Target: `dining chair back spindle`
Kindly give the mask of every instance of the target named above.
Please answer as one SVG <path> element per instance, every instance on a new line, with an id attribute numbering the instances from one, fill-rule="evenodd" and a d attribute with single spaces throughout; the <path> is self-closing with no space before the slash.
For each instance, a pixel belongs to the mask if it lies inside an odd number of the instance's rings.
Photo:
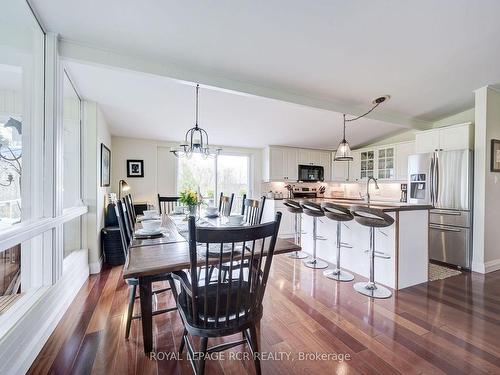
<path id="1" fill-rule="evenodd" d="M 234 193 L 231 194 L 231 196 L 225 196 L 221 193 L 219 201 L 219 212 L 220 216 L 228 216 L 231 214 L 234 197 Z"/>
<path id="2" fill-rule="evenodd" d="M 282 213 L 278 212 L 274 221 L 253 226 L 233 227 L 229 228 L 196 226 L 195 217 L 189 217 L 189 244 L 190 270 L 173 273 L 173 277 L 179 281 L 181 289 L 177 299 L 179 313 L 185 327 L 179 352 L 186 346 L 189 353 L 188 357 L 195 374 L 203 374 L 206 354 L 225 350 L 242 344 L 247 343 L 252 351 L 257 374 L 261 373 L 258 351 L 259 351 L 256 326 L 263 316 L 263 307 L 262 303 L 273 257 Z M 208 338 L 228 336 L 239 332 L 243 333 L 243 339 L 234 342 L 221 344 L 208 348 Z M 218 258 L 218 269 L 216 281 L 198 276 L 199 269 L 209 270 L 209 259 Z M 195 351 L 189 335 L 200 337 L 200 348 L 196 351 L 201 355 L 193 356 Z M 225 281 L 220 270 L 224 262 L 230 262 L 229 278 Z M 245 263 L 251 265 L 244 268 Z"/>
<path id="3" fill-rule="evenodd" d="M 127 194 L 125 197 L 127 201 L 129 210 L 130 210 L 130 214 L 132 218 L 134 223 L 135 223 L 137 219 L 135 209 L 132 198 L 131 194 Z"/>
<path id="4" fill-rule="evenodd" d="M 175 211 L 175 207 L 180 206 L 179 197 L 160 196 L 160 194 L 158 194 L 158 207 L 160 215 L 164 214 L 168 215 Z"/>
<path id="5" fill-rule="evenodd" d="M 248 199 L 244 199 L 243 204 L 242 214 L 244 217 L 244 221 L 246 224 L 253 225 L 260 224 L 262 219 L 263 212 L 266 198 L 262 196 L 261 200 Z"/>

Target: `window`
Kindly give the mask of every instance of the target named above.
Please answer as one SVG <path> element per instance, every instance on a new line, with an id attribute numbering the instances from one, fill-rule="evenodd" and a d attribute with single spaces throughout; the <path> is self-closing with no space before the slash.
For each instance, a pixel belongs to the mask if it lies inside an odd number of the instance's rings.
<path id="1" fill-rule="evenodd" d="M 240 212 L 242 205 L 242 198 L 245 193 L 249 197 L 249 156 L 233 155 L 221 155 L 217 157 L 217 193 L 222 192 L 227 195 L 234 193 L 235 195 L 235 200 L 233 204 L 233 211 Z"/>
<path id="2" fill-rule="evenodd" d="M 43 150 L 44 60 L 44 34 L 24 1 L 4 2 L 0 7 L 0 23 L 1 27 L 0 54 L 0 232 L 1 236 L 0 261 L 0 318 L 16 302 L 23 296 L 42 285 L 41 253 L 31 252 L 42 245 L 42 236 L 36 233 L 30 238 L 14 240 L 10 233 L 16 229 L 22 229 L 23 222 L 42 217 L 42 202 Z"/>
<path id="3" fill-rule="evenodd" d="M 63 209 L 68 209 L 72 207 L 82 205 L 81 194 L 81 162 L 82 158 L 81 149 L 81 101 L 67 73 L 68 72 L 64 72 L 63 81 L 63 156 L 64 160 L 63 169 Z M 74 219 L 65 223 L 63 228 L 64 246 L 64 257 L 66 257 L 74 251 L 82 248 L 81 239 L 81 223 L 80 216 Z"/>
<path id="4" fill-rule="evenodd" d="M 222 191 L 225 195 L 235 194 L 235 200 L 233 206 L 233 211 L 238 213 L 241 208 L 243 194 L 251 195 L 250 188 L 249 169 L 250 157 L 247 155 L 220 155 L 213 159 L 209 158 L 205 160 L 198 154 L 194 154 L 190 159 L 184 158 L 178 159 L 177 187 L 179 192 L 185 189 L 191 189 L 196 191 L 200 191 L 201 194 L 209 204 L 218 204 L 218 197 Z"/>

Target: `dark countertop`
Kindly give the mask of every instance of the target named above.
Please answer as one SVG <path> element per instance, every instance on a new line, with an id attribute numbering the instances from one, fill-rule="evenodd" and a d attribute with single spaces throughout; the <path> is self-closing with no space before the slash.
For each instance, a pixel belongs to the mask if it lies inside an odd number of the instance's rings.
<path id="1" fill-rule="evenodd" d="M 319 203 L 326 201 L 341 205 L 349 208 L 353 206 L 361 206 L 373 208 L 382 210 L 384 212 L 412 211 L 413 210 L 428 210 L 434 207 L 431 205 L 388 202 L 372 201 L 372 203 L 368 205 L 362 200 L 356 200 L 333 198 L 316 198 L 310 199 L 300 198 L 296 198 L 292 200 L 301 201 L 309 201 Z"/>

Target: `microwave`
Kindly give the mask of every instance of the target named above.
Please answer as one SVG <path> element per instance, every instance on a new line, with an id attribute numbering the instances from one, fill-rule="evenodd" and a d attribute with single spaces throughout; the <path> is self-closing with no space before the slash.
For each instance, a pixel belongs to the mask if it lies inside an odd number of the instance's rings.
<path id="1" fill-rule="evenodd" d="M 310 165 L 299 165 L 298 168 L 298 179 L 299 181 L 308 182 L 313 182 L 324 181 L 324 167 L 320 166 Z"/>

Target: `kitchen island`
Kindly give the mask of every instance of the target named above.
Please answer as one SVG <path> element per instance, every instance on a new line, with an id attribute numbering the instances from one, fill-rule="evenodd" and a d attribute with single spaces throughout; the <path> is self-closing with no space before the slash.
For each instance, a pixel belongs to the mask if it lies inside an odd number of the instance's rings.
<path id="1" fill-rule="evenodd" d="M 296 201 L 311 201 L 319 204 L 326 200 L 349 208 L 356 205 L 366 206 L 382 210 L 394 218 L 394 223 L 388 227 L 375 229 L 375 241 L 376 251 L 388 256 L 388 259 L 376 257 L 375 262 L 375 281 L 394 289 L 400 289 L 428 281 L 428 222 L 430 205 L 417 205 L 402 203 L 373 202 L 369 205 L 361 200 L 351 200 L 324 198 L 305 199 L 297 198 Z M 353 220 L 342 224 L 342 234 L 341 267 L 364 277 L 369 276 L 369 259 L 367 251 L 369 247 L 369 228 L 362 226 Z M 336 256 L 336 240 L 337 222 L 324 217 L 318 219 L 317 233 L 319 237 L 317 243 L 317 256 L 333 264 Z M 281 211 L 283 215 L 283 226 L 279 236 L 286 237 L 293 237 L 293 215 L 287 211 L 283 204 L 283 200 L 268 200 L 266 204 L 263 218 L 264 222 L 277 211 Z M 313 243 L 312 234 L 312 217 L 302 214 L 302 250 L 307 253 L 312 254 Z"/>

